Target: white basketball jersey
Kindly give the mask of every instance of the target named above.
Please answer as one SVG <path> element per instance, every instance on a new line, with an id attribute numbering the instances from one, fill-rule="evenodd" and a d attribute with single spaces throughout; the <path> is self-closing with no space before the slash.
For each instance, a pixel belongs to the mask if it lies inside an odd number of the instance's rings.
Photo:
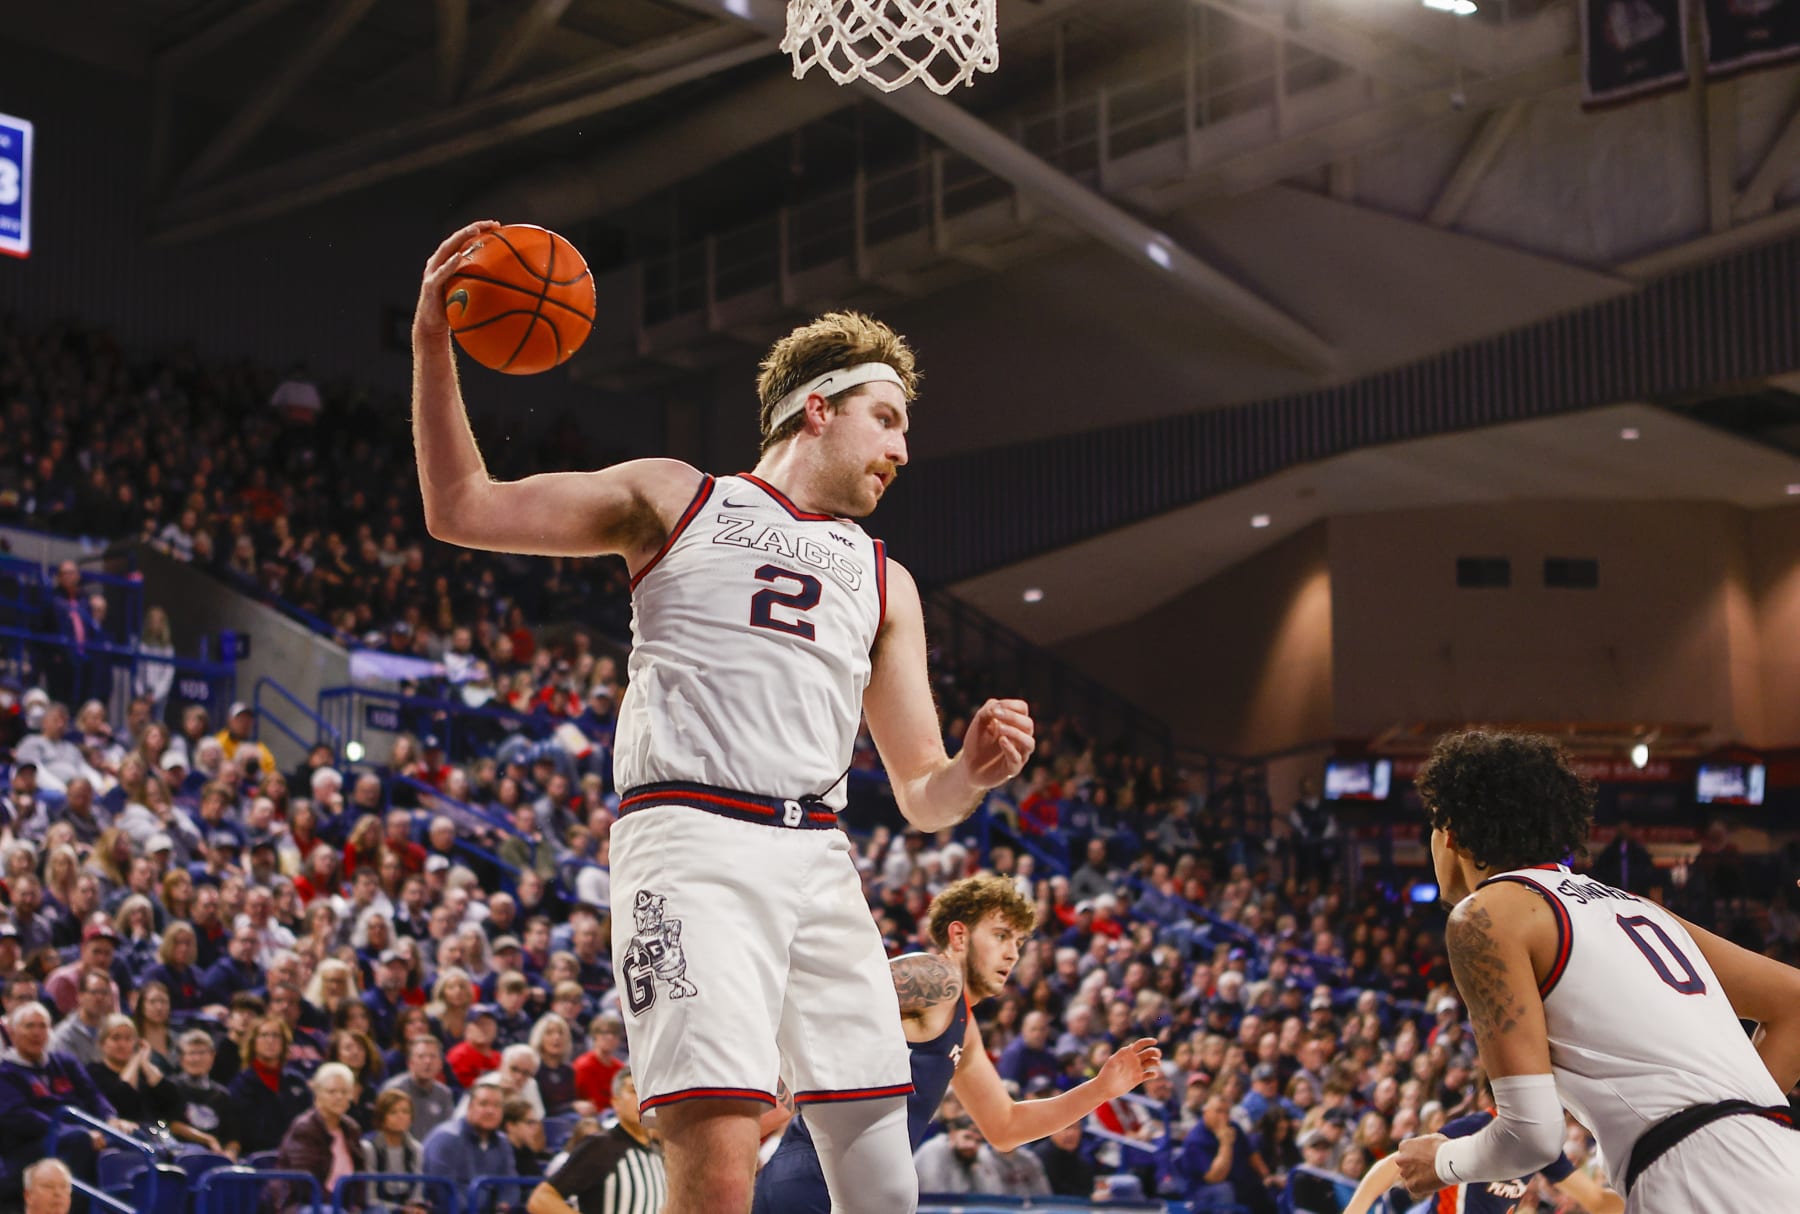
<path id="1" fill-rule="evenodd" d="M 621 792 L 657 782 L 691 782 L 774 798 L 822 797 L 834 810 L 845 806 L 845 783 L 871 669 L 871 652 L 887 607 L 885 547 L 848 520 L 801 512 L 780 492 L 756 477 L 707 477 L 660 551 L 633 579 L 633 645 L 629 661 L 630 682 L 619 713 L 615 742 L 615 782 Z"/>
<path id="2" fill-rule="evenodd" d="M 1669 1115 L 1695 1105 L 1736 1098 L 1764 1106 L 1786 1104 L 1785 1097 L 1752 1046 L 1720 984 L 1694 940 L 1676 918 L 1659 905 L 1558 866 L 1547 865 L 1500 874 L 1488 881 L 1518 881 L 1544 894 L 1556 915 L 1559 933 L 1558 961 L 1542 984 L 1552 1064 L 1560 1099 L 1596 1135 L 1614 1188 L 1622 1192 L 1633 1145 L 1646 1129 Z"/>

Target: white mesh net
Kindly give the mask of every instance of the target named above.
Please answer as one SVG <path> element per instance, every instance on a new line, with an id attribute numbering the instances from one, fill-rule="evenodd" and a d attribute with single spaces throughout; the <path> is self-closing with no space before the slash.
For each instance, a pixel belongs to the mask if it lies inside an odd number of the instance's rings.
<path id="1" fill-rule="evenodd" d="M 819 63 L 839 85 L 862 78 L 889 92 L 919 80 L 939 95 L 971 82 L 976 71 L 993 72 L 998 64 L 996 0 L 789 0 L 787 31 L 780 48 L 792 56 L 796 79 Z"/>

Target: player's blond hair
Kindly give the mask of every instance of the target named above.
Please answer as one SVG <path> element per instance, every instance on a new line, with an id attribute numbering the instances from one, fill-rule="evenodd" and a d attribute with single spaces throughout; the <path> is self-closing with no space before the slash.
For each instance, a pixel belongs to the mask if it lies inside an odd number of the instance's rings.
<path id="1" fill-rule="evenodd" d="M 884 362 L 899 374 L 906 400 L 915 399 L 919 378 L 914 353 L 904 338 L 884 323 L 856 311 L 829 312 L 796 329 L 776 342 L 760 364 L 757 386 L 760 405 L 761 452 L 765 452 L 799 431 L 803 423 L 803 413 L 794 414 L 772 430 L 770 424 L 776 406 L 792 391 L 811 380 L 830 371 L 871 362 Z M 834 408 L 861 388 L 856 386 L 830 398 Z"/>
<path id="2" fill-rule="evenodd" d="M 948 946 L 948 930 L 951 923 L 960 922 L 972 930 L 992 913 L 1000 913 L 1008 924 L 1023 935 L 1034 930 L 1037 920 L 1036 908 L 1020 891 L 1012 879 L 994 874 L 982 874 L 954 882 L 938 894 L 931 904 L 928 925 L 930 939 L 941 949 Z"/>

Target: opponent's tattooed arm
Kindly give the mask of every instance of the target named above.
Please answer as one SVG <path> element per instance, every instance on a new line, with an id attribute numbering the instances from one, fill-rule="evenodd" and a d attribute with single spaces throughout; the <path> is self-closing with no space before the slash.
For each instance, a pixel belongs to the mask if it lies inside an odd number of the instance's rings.
<path id="1" fill-rule="evenodd" d="M 960 996 L 962 992 L 962 977 L 957 968 L 941 957 L 925 954 L 915 954 L 897 958 L 889 964 L 903 1016 L 915 1016 Z"/>

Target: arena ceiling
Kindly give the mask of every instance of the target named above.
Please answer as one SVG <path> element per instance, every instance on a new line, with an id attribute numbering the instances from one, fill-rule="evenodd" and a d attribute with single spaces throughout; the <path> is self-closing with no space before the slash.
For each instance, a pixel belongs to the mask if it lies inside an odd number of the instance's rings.
<path id="1" fill-rule="evenodd" d="M 1576 12 L 1569 0 L 1486 0 L 1466 19 L 1403 0 L 1001 0 L 1001 71 L 943 100 L 916 88 L 889 95 L 792 77 L 775 47 L 782 5 L 763 0 L 62 0 L 9 14 L 9 35 L 143 80 L 154 240 L 174 244 L 260 223 L 405 179 L 429 181 L 448 219 L 493 213 L 544 223 L 574 237 L 634 318 L 615 339 L 590 342 L 571 372 L 605 391 L 684 393 L 715 366 L 746 367 L 769 337 L 825 303 L 872 306 L 940 349 L 979 330 L 987 357 L 931 384 L 933 410 L 919 416 L 920 450 L 952 453 L 1063 433 L 1265 399 L 1347 381 L 1633 291 L 1655 278 L 1800 229 L 1800 69 L 1768 70 L 1592 114 L 1579 108 Z M 1585 491 L 1588 455 L 1526 459 L 1485 432 L 1445 439 L 1490 490 Z M 1018 613 L 1019 579 L 1055 586 L 1054 570 L 1012 568 L 962 587 L 1030 635 L 1049 640 L 1121 617 L 1058 590 L 1049 611 Z M 1245 492 L 1143 525 L 1195 536 L 1186 582 L 1303 517 L 1248 535 Z M 1402 457 L 1373 451 L 1287 474 L 1323 508 L 1337 476 L 1389 496 L 1448 491 Z M 1722 386 L 1750 430 L 1793 401 L 1777 385 Z M 1131 391 L 1093 390 L 1100 355 L 1130 370 Z M 1026 364 L 1037 371 L 1029 405 L 995 408 Z M 1120 574 L 1152 596 L 1168 572 L 1142 564 Z M 1789 456 L 1740 442 L 1728 451 L 1753 465 Z M 1532 431 L 1579 441 L 1579 417 Z M 1649 475 L 1616 483 L 1623 494 L 1675 483 Z M 1118 552 L 1165 553 L 1159 541 L 1113 545 Z"/>

